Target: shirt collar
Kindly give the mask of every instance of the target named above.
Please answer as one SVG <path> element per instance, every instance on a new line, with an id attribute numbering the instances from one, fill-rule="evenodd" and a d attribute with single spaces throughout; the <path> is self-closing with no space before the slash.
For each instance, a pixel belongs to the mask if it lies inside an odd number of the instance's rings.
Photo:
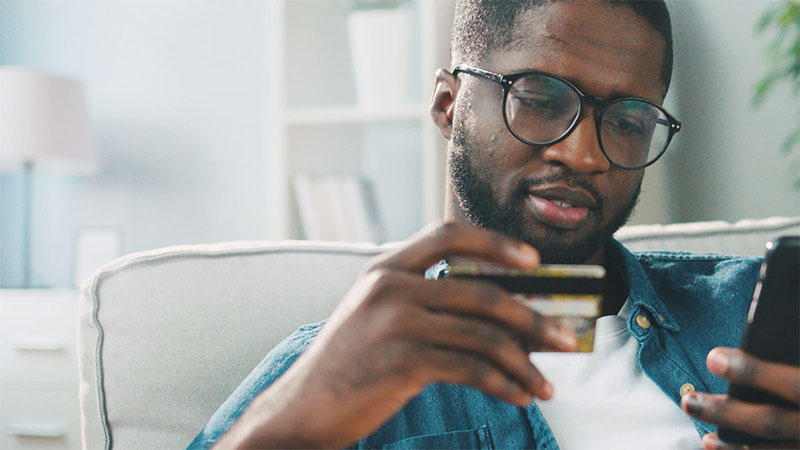
<path id="1" fill-rule="evenodd" d="M 679 325 L 658 296 L 649 278 L 637 257 L 616 240 L 612 239 L 607 248 L 609 261 L 619 266 L 628 285 L 629 295 L 627 300 L 631 313 L 635 314 L 642 309 L 646 309 L 657 324 L 672 331 L 680 331 Z M 447 277 L 448 264 L 443 260 L 430 267 L 426 272 L 426 278 L 434 279 Z"/>
<path id="2" fill-rule="evenodd" d="M 612 239 L 607 249 L 613 262 L 619 265 L 628 284 L 630 308 L 633 314 L 638 310 L 643 309 L 647 310 L 655 320 L 657 324 L 673 331 L 680 331 L 679 325 L 658 296 L 645 270 L 636 256 L 616 240 Z"/>

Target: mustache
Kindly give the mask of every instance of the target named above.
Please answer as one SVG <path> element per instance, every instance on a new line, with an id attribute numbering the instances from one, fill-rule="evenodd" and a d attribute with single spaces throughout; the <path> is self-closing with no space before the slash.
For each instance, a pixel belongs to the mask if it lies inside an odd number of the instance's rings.
<path id="1" fill-rule="evenodd" d="M 562 184 L 569 187 L 582 189 L 589 193 L 593 198 L 596 203 L 596 209 L 602 209 L 603 205 L 603 199 L 599 191 L 584 178 L 578 175 L 572 174 L 554 175 L 537 178 L 529 178 L 521 181 L 515 190 L 519 196 L 527 196 L 529 190 L 541 186 L 555 184 Z"/>

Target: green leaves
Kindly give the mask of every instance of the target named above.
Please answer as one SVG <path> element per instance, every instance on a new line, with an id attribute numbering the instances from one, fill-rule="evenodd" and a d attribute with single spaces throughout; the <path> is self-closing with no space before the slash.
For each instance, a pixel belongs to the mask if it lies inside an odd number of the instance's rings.
<path id="1" fill-rule="evenodd" d="M 768 33 L 773 35 L 765 51 L 770 71 L 756 84 L 752 102 L 754 108 L 761 106 L 775 85 L 783 83 L 788 84 L 794 97 L 800 102 L 800 0 L 785 0 L 764 13 L 756 25 L 755 29 L 758 34 Z M 785 139 L 780 150 L 787 153 L 790 158 L 789 167 L 794 173 L 794 187 L 800 191 L 800 105 L 798 109 L 794 112 L 797 116 L 796 126 Z"/>
<path id="2" fill-rule="evenodd" d="M 768 31 L 776 33 L 766 49 L 766 56 L 770 65 L 770 72 L 757 84 L 754 98 L 754 105 L 761 105 L 775 83 L 784 80 L 792 86 L 795 95 L 800 95 L 800 0 L 786 0 L 777 6 L 766 11 L 756 25 L 756 30 L 760 35 Z"/>

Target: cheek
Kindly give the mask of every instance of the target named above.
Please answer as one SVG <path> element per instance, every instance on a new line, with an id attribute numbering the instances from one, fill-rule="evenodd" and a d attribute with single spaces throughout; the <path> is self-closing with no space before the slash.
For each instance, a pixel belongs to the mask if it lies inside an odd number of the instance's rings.
<path id="1" fill-rule="evenodd" d="M 621 168 L 618 173 L 609 178 L 610 183 L 610 187 L 608 191 L 607 200 L 610 206 L 613 206 L 614 212 L 628 204 L 635 193 L 638 185 L 641 181 L 643 175 L 642 171 L 626 171 Z"/>
<path id="2" fill-rule="evenodd" d="M 502 146 L 497 146 L 501 141 L 506 130 L 499 99 L 484 90 L 478 90 L 471 85 L 466 88 L 465 96 L 460 94 L 457 100 L 457 109 L 463 121 L 463 128 L 471 131 L 475 141 L 481 145 L 481 150 L 492 153 L 502 150 Z M 498 95 L 503 95 L 501 90 Z M 478 93 L 483 94 L 478 97 Z"/>
<path id="3" fill-rule="evenodd" d="M 506 202 L 516 186 L 517 181 L 516 176 L 519 168 L 524 166 L 524 162 L 514 160 L 514 152 L 509 150 L 509 144 L 503 134 L 503 130 L 487 127 L 487 123 L 474 130 L 470 144 L 471 164 L 475 173 L 486 185 L 491 192 L 491 196 L 495 202 L 502 204 Z"/>
<path id="4" fill-rule="evenodd" d="M 531 174 L 530 167 L 531 158 L 526 145 L 521 144 L 527 148 L 521 148 L 514 142 L 509 142 L 500 136 L 496 137 L 494 150 L 489 154 L 487 163 L 492 177 L 491 185 L 498 204 L 507 204 L 511 201 L 516 201 L 513 196 L 517 195 L 519 185 Z M 513 140 L 513 136 L 508 136 Z"/>
<path id="5" fill-rule="evenodd" d="M 518 177 L 531 159 L 530 147 L 514 138 L 508 130 L 503 119 L 501 102 L 502 90 L 498 90 L 496 98 L 481 100 L 473 100 L 473 95 L 460 95 L 457 99 L 457 117 L 461 122 L 459 127 L 470 142 L 472 149 L 472 165 L 480 176 L 491 188 L 494 199 L 501 203 L 506 202 L 519 181 Z M 488 97 L 489 93 L 480 91 Z"/>
<path id="6" fill-rule="evenodd" d="M 491 162 L 497 166 L 503 166 L 509 163 L 510 160 L 514 159 L 514 155 L 519 153 L 514 147 L 514 142 L 510 142 L 509 138 L 514 138 L 508 134 L 504 126 L 493 126 L 491 127 L 486 127 L 484 131 L 481 135 L 483 144 L 482 151 Z"/>
<path id="7" fill-rule="evenodd" d="M 492 173 L 495 177 L 504 173 L 504 168 L 508 163 L 511 147 L 509 139 L 514 137 L 508 133 L 502 118 L 495 117 L 492 111 L 476 111 L 465 121 L 465 128 L 471 136 L 471 141 L 474 147 L 474 155 L 482 171 Z"/>

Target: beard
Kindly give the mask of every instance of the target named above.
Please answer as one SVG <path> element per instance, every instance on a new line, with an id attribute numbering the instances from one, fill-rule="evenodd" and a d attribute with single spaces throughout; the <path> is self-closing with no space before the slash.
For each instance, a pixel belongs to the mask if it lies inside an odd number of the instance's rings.
<path id="1" fill-rule="evenodd" d="M 499 203 L 492 188 L 491 177 L 485 168 L 473 163 L 478 152 L 471 140 L 463 131 L 455 128 L 453 139 L 454 151 L 449 152 L 448 163 L 450 177 L 464 217 L 474 226 L 494 230 L 527 243 L 538 250 L 543 262 L 551 264 L 582 264 L 613 238 L 613 234 L 627 222 L 634 210 L 641 192 L 641 179 L 627 204 L 606 223 L 595 221 L 599 224 L 580 236 L 577 231 L 545 226 L 544 234 L 538 236 L 525 224 L 523 211 L 528 207 L 526 203 L 529 189 L 535 186 L 559 182 L 584 189 L 598 201 L 587 217 L 597 219 L 602 217 L 603 203 L 600 193 L 578 174 L 570 173 L 563 175 L 523 181 L 513 188 L 506 201 Z"/>

